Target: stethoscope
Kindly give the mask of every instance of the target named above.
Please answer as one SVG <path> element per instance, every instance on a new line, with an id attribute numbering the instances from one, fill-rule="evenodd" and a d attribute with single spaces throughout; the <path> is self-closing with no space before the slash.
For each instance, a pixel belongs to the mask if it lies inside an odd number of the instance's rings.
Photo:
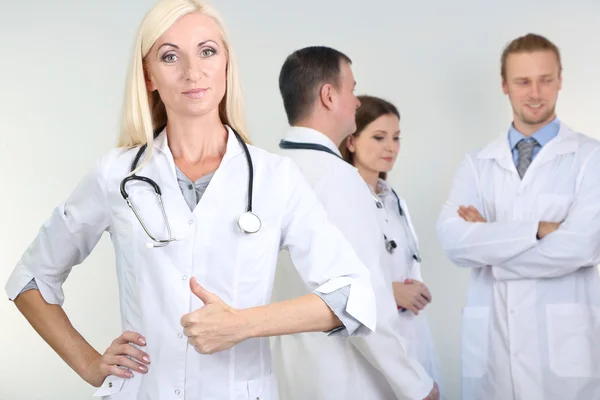
<path id="1" fill-rule="evenodd" d="M 397 244 L 395 240 L 391 239 L 390 240 L 384 232 L 383 237 L 384 235 L 384 241 L 386 250 L 391 254 L 397 248 Z M 369 185 L 369 191 L 370 189 L 371 196 L 374 201 L 377 208 L 382 210 L 385 212 L 384 206 L 383 205 L 378 196 L 374 193 L 372 188 Z M 401 208 L 400 209 L 400 215 L 402 216 L 403 214 Z M 387 222 L 387 218 L 386 216 L 386 220 Z"/>
<path id="2" fill-rule="evenodd" d="M 408 220 L 403 211 L 401 204 L 400 199 L 396 192 L 391 188 L 390 187 L 391 191 L 396 198 L 399 215 L 404 218 L 405 222 L 404 227 L 407 237 L 408 238 L 411 233 L 407 231 L 406 226 L 408 226 Z M 384 233 L 384 237 L 386 241 L 386 248 L 388 252 L 393 253 L 393 251 L 397 246 L 394 240 L 388 241 L 387 237 Z M 420 263 L 422 260 L 419 253 L 417 246 L 415 244 L 412 259 Z M 384 209 L 385 212 L 384 206 L 377 196 L 371 191 L 372 196 L 376 204 L 377 208 Z M 398 306 L 398 310 L 403 313 L 407 311 L 405 308 Z"/>
<path id="3" fill-rule="evenodd" d="M 120 190 L 123 197 L 135 215 L 145 232 L 154 243 L 150 243 L 148 247 L 163 247 L 174 241 L 180 240 L 172 235 L 170 225 L 164 207 L 161 190 L 158 184 L 149 178 L 135 174 L 131 174 L 123 179 L 120 184 Z M 156 195 L 157 199 L 167 230 L 168 239 L 159 239 L 150 233 L 145 224 L 142 218 L 131 201 L 125 187 L 128 182 L 136 180 L 151 185 Z M 248 196 L 246 212 L 240 215 L 237 220 L 237 224 L 242 233 L 247 234 L 252 234 L 258 232 L 261 227 L 261 220 L 252 210 L 253 172 L 253 165 L 251 156 L 247 145 L 235 129 L 231 128 L 233 132 L 244 151 L 248 164 L 249 175 L 248 180 Z M 147 143 L 141 146 L 134 159 L 130 168 L 130 174 L 137 168 L 139 160 L 147 147 Z M 164 128 L 164 127 L 157 129 L 154 133 L 155 140 Z"/>
<path id="4" fill-rule="evenodd" d="M 337 157 L 344 161 L 342 157 L 338 154 L 329 148 L 323 145 L 319 144 L 312 143 L 290 142 L 292 141 L 281 140 L 278 146 L 282 149 L 290 149 L 311 150 L 320 151 L 328 153 Z"/>
<path id="5" fill-rule="evenodd" d="M 407 226 L 408 222 L 404 212 L 401 206 L 400 198 L 394 190 L 390 188 L 392 193 L 396 199 L 399 215 L 405 219 Z M 397 247 L 397 243 L 393 240 L 388 240 L 387 236 L 384 233 L 384 237 L 386 242 L 386 248 L 391 254 Z M 378 197 L 374 194 L 371 189 L 371 194 L 377 208 L 384 209 L 384 206 Z M 421 262 L 422 261 L 417 249 L 414 250 L 412 258 L 416 261 Z M 406 232 L 408 236 L 411 232 Z"/>

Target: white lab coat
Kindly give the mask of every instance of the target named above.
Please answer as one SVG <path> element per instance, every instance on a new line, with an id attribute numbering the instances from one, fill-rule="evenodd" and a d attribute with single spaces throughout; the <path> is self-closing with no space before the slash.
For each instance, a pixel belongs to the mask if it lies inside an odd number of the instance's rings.
<path id="1" fill-rule="evenodd" d="M 180 325 L 180 318 L 185 314 L 202 307 L 202 303 L 189 289 L 189 277 L 195 276 L 203 286 L 234 308 L 247 308 L 267 304 L 270 300 L 279 246 L 288 247 L 303 280 L 312 288 L 325 294 L 350 284 L 350 293 L 346 311 L 364 324 L 366 333 L 376 325 L 375 302 L 368 272 L 338 230 L 327 221 L 325 212 L 307 183 L 291 161 L 249 146 L 254 166 L 253 211 L 262 219 L 262 229 L 256 234 L 244 236 L 236 226 L 237 217 L 246 210 L 248 165 L 242 148 L 230 129 L 226 153 L 197 207 L 191 212 L 182 195 L 176 179 L 175 166 L 164 132 L 155 140 L 153 158 L 138 174 L 154 179 L 162 190 L 164 205 L 174 235 L 183 239 L 162 248 L 146 248 L 149 239 L 119 193 L 119 182 L 128 172 L 137 149 L 110 151 L 76 189 L 65 203 L 58 207 L 16 267 L 6 286 L 7 293 L 12 300 L 34 276 L 46 302 L 63 304 L 62 285 L 73 266 L 81 263 L 92 250 L 105 230 L 110 233 L 115 249 L 123 329 L 138 332 L 147 338 L 145 349 L 152 362 L 146 375 L 135 373 L 132 380 L 109 376 L 95 395 L 114 400 L 156 399 L 233 400 L 278 400 L 276 379 L 272 370 L 268 338 L 249 339 L 228 350 L 210 355 L 200 355 L 189 345 Z M 159 237 L 166 237 L 166 229 L 151 186 L 136 181 L 127 186 L 131 199 L 152 232 Z"/>
<path id="2" fill-rule="evenodd" d="M 462 399 L 510 400 L 515 399 L 555 400 L 600 399 L 600 281 L 596 265 L 600 259 L 600 145 L 598 141 L 573 132 L 566 125 L 561 124 L 558 136 L 543 147 L 531 164 L 522 181 L 518 176 L 505 134 L 483 149 L 467 155 L 456 173 L 450 194 L 438 220 L 438 233 L 448 257 L 459 266 L 471 268 L 471 277 L 466 306 L 462 315 Z M 456 214 L 459 205 L 474 205 L 482 214 L 488 223 L 467 223 Z M 559 229 L 541 240 L 535 240 L 539 221 L 563 222 Z"/>
<path id="3" fill-rule="evenodd" d="M 379 211 L 382 228 L 389 240 L 394 240 L 398 246 L 392 253 L 385 251 L 383 259 L 383 267 L 384 277 L 388 283 L 402 282 L 406 279 L 411 279 L 423 282 L 421 271 L 421 264 L 419 260 L 419 240 L 412 222 L 406 202 L 400 197 L 396 198 L 389 183 L 380 179 L 378 183 L 377 194 L 383 206 Z M 412 357 L 416 358 L 438 385 L 443 398 L 445 399 L 439 362 L 433 339 L 426 316 L 427 308 L 416 315 L 407 310 L 403 312 L 398 311 L 402 323 L 400 324 L 402 335 L 408 340 L 408 354 Z M 398 206 L 398 200 L 403 214 L 401 215 Z"/>
<path id="4" fill-rule="evenodd" d="M 330 219 L 343 233 L 370 271 L 377 301 L 377 331 L 368 337 L 353 337 L 327 336 L 322 333 L 306 333 L 272 338 L 273 357 L 280 384 L 281 398 L 287 400 L 327 400 L 338 399 L 353 400 L 424 399 L 432 389 L 433 382 L 420 364 L 407 356 L 405 339 L 400 335 L 399 318 L 393 296 L 391 284 L 382 278 L 381 256 L 385 250 L 383 233 L 377 219 L 376 207 L 367 185 L 354 167 L 334 155 L 314 150 L 282 150 L 282 154 L 293 159 L 300 168 L 325 208 Z M 274 300 L 281 300 L 308 292 L 282 252 L 278 266 L 274 290 Z M 334 143 L 322 133 L 306 128 L 293 127 L 286 136 L 286 140 L 321 144 L 340 154 Z"/>

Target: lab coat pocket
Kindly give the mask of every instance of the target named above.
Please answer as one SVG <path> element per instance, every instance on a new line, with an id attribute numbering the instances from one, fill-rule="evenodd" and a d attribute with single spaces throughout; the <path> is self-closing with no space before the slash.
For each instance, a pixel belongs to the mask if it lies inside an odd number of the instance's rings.
<path id="1" fill-rule="evenodd" d="M 236 383 L 236 400 L 278 400 L 278 389 L 276 377 L 274 373 L 272 373 L 267 376 L 249 381 Z"/>
<path id="2" fill-rule="evenodd" d="M 461 342 L 462 353 L 461 360 L 463 377 L 472 378 L 479 378 L 483 376 L 487 370 L 488 354 L 489 315 L 490 311 L 489 307 L 479 306 L 473 306 L 463 308 L 462 321 L 462 344 Z"/>
<path id="3" fill-rule="evenodd" d="M 576 378 L 596 376 L 600 375 L 600 355 L 599 351 L 600 347 L 600 307 L 581 304 L 549 304 L 547 308 L 547 315 L 549 355 L 550 368 L 557 376 L 562 377 Z"/>
<path id="4" fill-rule="evenodd" d="M 538 197 L 537 215 L 540 221 L 561 223 L 565 220 L 567 216 L 573 201 L 573 196 L 566 194 L 540 194 Z"/>

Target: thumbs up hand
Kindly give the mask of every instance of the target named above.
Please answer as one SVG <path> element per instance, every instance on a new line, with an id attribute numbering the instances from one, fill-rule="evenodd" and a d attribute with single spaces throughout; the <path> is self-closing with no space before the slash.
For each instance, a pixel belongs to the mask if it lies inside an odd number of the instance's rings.
<path id="1" fill-rule="evenodd" d="M 214 294 L 208 291 L 198 283 L 195 277 L 192 277 L 190 281 L 190 288 L 192 292 L 205 304 L 205 306 L 210 304 L 222 302 L 220 298 Z"/>
<path id="2" fill-rule="evenodd" d="M 192 345 L 198 353 L 205 354 L 210 354 L 228 349 L 245 339 L 243 335 L 247 322 L 241 315 L 241 313 L 225 304 L 218 296 L 208 291 L 199 284 L 194 277 L 190 281 L 190 289 L 204 304 L 204 306 L 190 313 L 184 315 L 181 319 L 181 325 L 184 329 L 183 332 L 188 339 L 188 343 Z"/>

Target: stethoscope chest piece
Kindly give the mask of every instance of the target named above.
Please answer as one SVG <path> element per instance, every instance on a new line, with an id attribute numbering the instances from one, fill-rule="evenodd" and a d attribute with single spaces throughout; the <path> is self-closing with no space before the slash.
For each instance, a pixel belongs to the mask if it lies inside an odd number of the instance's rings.
<path id="1" fill-rule="evenodd" d="M 384 240 L 386 249 L 389 253 L 393 253 L 394 251 L 397 247 L 395 240 L 388 240 L 387 236 L 384 233 Z"/>
<path id="2" fill-rule="evenodd" d="M 240 230 L 245 234 L 251 234 L 255 233 L 259 231 L 261 227 L 261 221 L 259 217 L 251 211 L 247 211 L 238 217 L 237 224 Z"/>

